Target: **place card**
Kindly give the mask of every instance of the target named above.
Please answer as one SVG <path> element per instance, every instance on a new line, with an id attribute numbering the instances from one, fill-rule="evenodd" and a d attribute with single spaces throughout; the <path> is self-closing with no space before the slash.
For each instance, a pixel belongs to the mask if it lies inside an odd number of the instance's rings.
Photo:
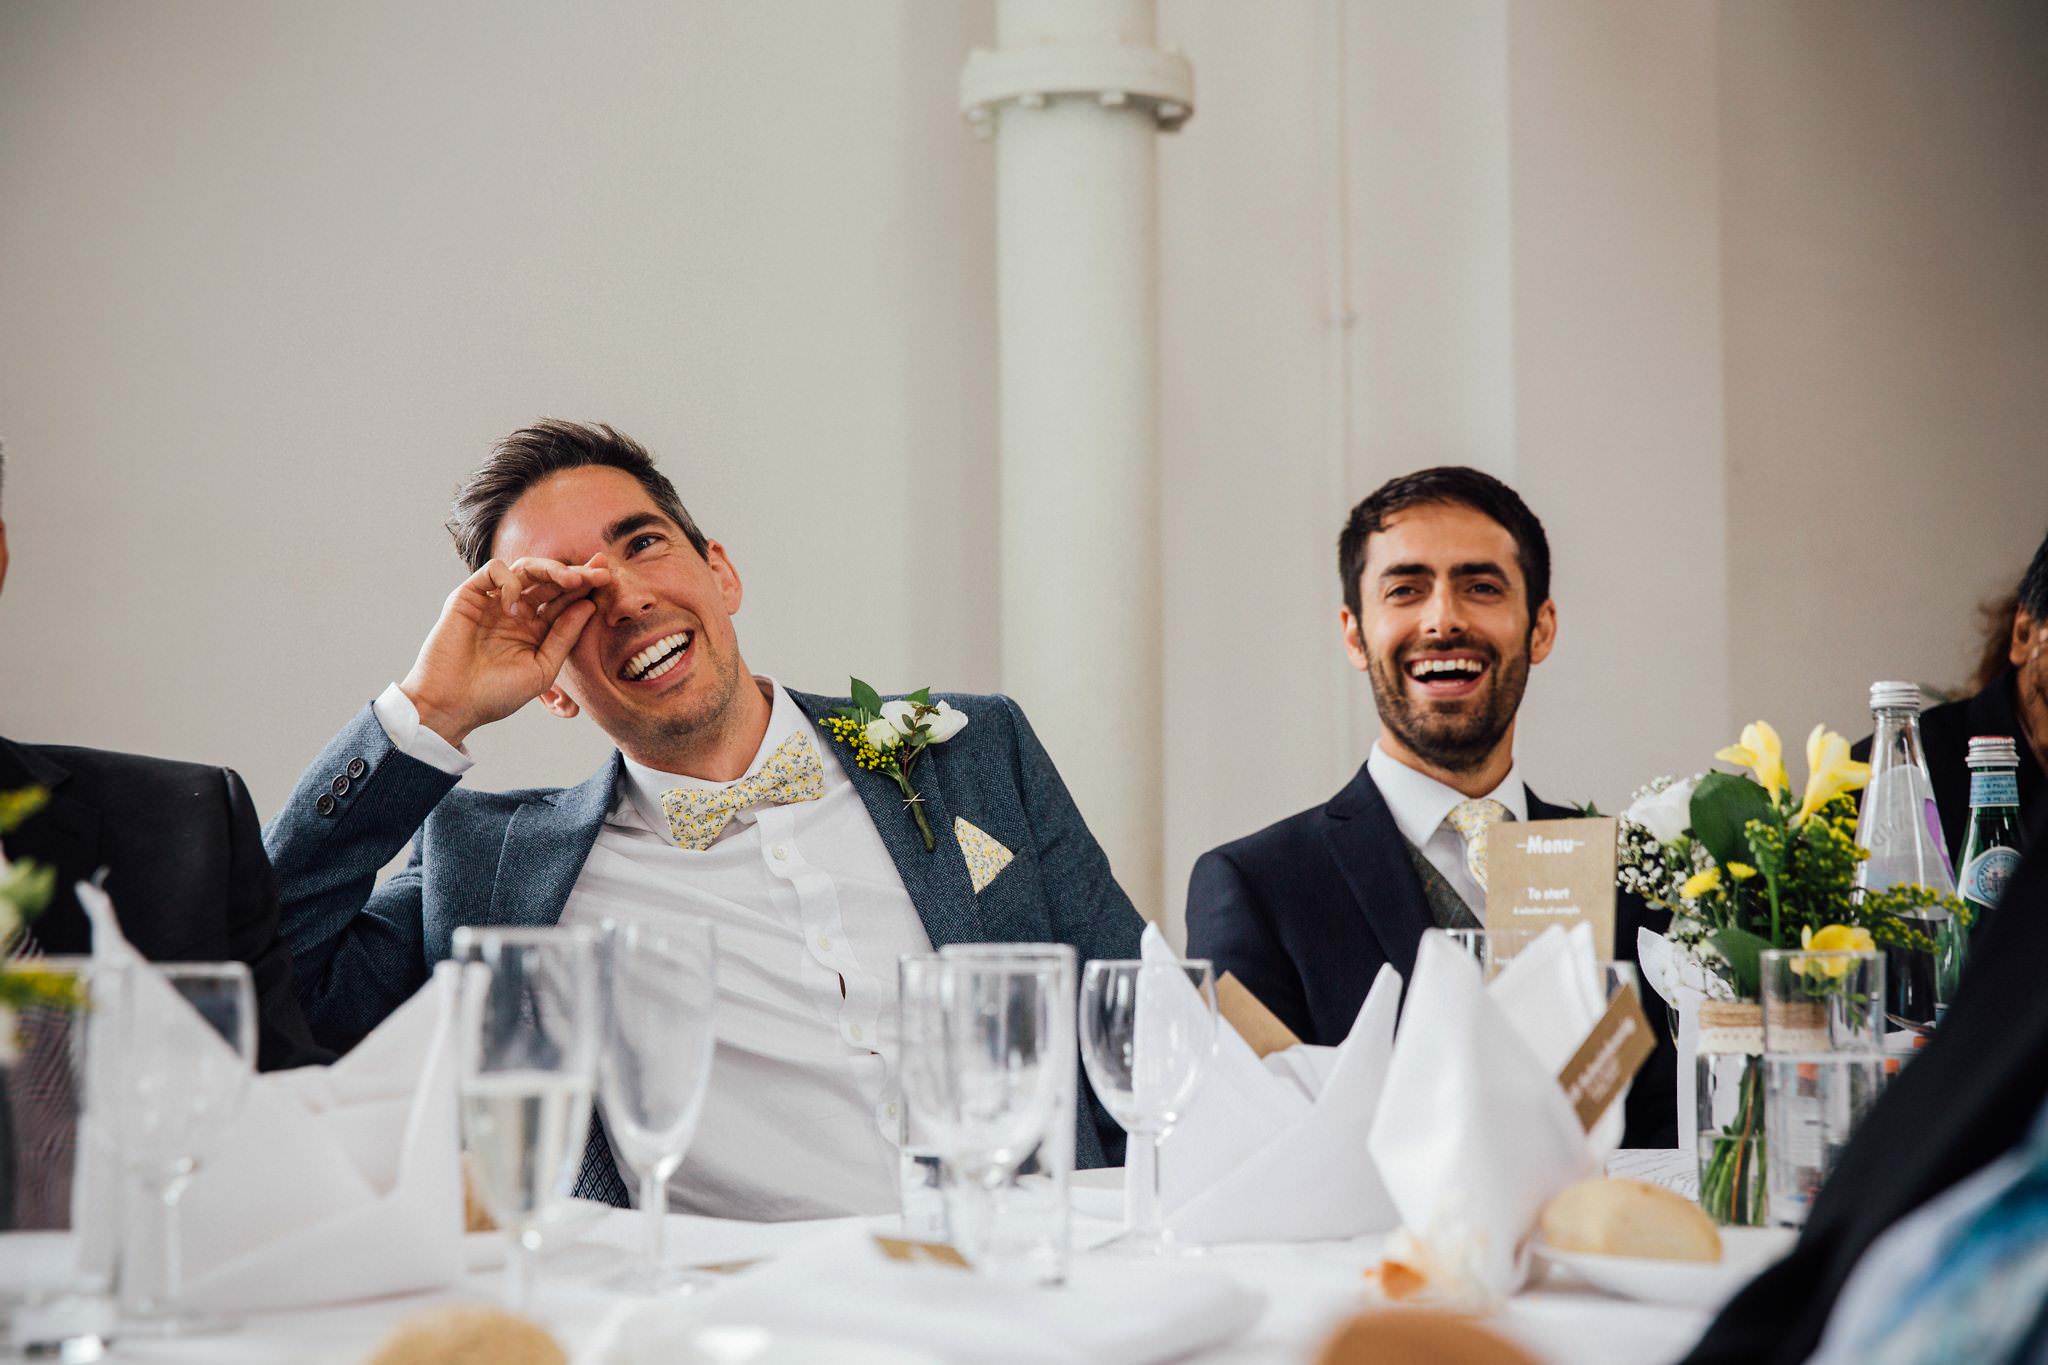
<path id="1" fill-rule="evenodd" d="M 1231 973 L 1226 971 L 1216 983 L 1218 1011 L 1259 1057 L 1300 1045 L 1300 1039 L 1262 1002 Z"/>
<path id="2" fill-rule="evenodd" d="M 1490 952 L 1495 963 L 1503 963 L 1553 924 L 1568 928 L 1582 921 L 1592 925 L 1597 959 L 1605 962 L 1614 958 L 1616 820 L 1598 817 L 1548 821 L 1505 822 L 1491 826 L 1486 843 L 1487 887 L 1486 925 Z"/>
<path id="3" fill-rule="evenodd" d="M 1617 991 L 1604 1014 L 1560 1073 L 1559 1081 L 1585 1130 L 1590 1131 L 1654 1050 L 1654 1037 L 1634 988 L 1625 987 Z"/>
<path id="4" fill-rule="evenodd" d="M 913 1264 L 934 1264 L 960 1269 L 969 1269 L 969 1264 L 957 1249 L 948 1244 L 916 1241 L 880 1235 L 873 1238 L 876 1245 L 888 1259 Z"/>

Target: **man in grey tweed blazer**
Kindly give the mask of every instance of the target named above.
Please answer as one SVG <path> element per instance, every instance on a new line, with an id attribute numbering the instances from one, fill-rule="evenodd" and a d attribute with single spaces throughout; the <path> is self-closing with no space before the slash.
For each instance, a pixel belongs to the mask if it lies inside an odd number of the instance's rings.
<path id="1" fill-rule="evenodd" d="M 846 700 L 787 690 L 746 670 L 732 625 L 741 583 L 723 547 L 703 536 L 644 450 L 609 428 L 547 421 L 508 436 L 460 492 L 449 528 L 473 573 L 448 599 L 410 674 L 355 717 L 315 760 L 265 833 L 302 1000 L 317 1038 L 347 1049 L 424 983 L 460 925 L 535 925 L 701 913 L 720 926 L 720 1040 L 703 1125 L 670 1195 L 677 1207 L 758 1218 L 880 1211 L 894 1202 L 893 1010 L 896 954 L 962 942 L 1066 942 L 1084 959 L 1136 957 L 1141 922 L 1020 709 L 1006 696 L 947 696 L 967 725 L 925 752 L 914 777 L 936 845 L 928 851 L 892 779 L 847 760 L 820 722 Z M 484 793 L 459 787 L 467 735 L 536 699 L 560 717 L 588 713 L 618 746 L 610 760 L 579 787 Z M 693 792 L 750 791 L 793 754 L 807 765 L 801 792 L 773 794 L 705 832 L 677 813 Z M 1076 1164 L 1119 1161 L 1122 1133 L 1082 1085 Z M 581 1189 L 620 1204 L 626 1192 L 601 1131 L 594 1131 Z M 411 842 L 408 864 L 378 885 L 375 874 Z"/>

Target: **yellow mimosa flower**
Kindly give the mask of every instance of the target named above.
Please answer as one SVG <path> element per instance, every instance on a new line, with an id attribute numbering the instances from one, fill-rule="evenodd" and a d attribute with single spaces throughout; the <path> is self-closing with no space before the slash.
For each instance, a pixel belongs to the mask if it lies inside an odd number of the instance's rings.
<path id="1" fill-rule="evenodd" d="M 1842 736 L 1817 724 L 1806 743 L 1809 775 L 1803 801 L 1791 823 L 1798 825 L 1836 796 L 1864 787 L 1870 777 L 1869 765 L 1851 759 L 1849 742 Z"/>
<path id="2" fill-rule="evenodd" d="M 1738 881 L 1747 880 L 1757 875 L 1757 869 L 1750 865 L 1739 862 L 1730 862 L 1727 867 L 1731 875 Z"/>
<path id="3" fill-rule="evenodd" d="M 1801 947 L 1817 952 L 1875 951 L 1875 943 L 1867 928 L 1830 924 L 1815 932 L 1810 926 L 1803 926 L 1801 932 Z M 1794 963 L 1794 970 L 1803 975 L 1809 973 L 1838 978 L 1846 974 L 1850 964 L 1843 959 L 1825 960 L 1800 959 Z"/>
<path id="4" fill-rule="evenodd" d="M 1682 886 L 1680 894 L 1686 899 L 1693 900 L 1719 887 L 1721 883 L 1721 875 L 1718 867 L 1709 867 L 1689 877 Z"/>
<path id="5" fill-rule="evenodd" d="M 1744 727 L 1739 744 L 1721 749 L 1715 755 L 1716 759 L 1749 768 L 1774 802 L 1788 784 L 1781 740 L 1775 729 L 1766 722 L 1759 720 Z"/>

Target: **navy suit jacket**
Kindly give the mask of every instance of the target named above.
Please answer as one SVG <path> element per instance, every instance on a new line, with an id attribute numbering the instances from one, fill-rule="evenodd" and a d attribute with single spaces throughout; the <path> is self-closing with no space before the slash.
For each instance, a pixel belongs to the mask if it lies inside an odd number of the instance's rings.
<path id="1" fill-rule="evenodd" d="M 1382 964 L 1391 965 L 1410 981 L 1422 935 L 1435 924 L 1418 874 L 1384 798 L 1363 764 L 1351 782 L 1330 801 L 1206 853 L 1192 871 L 1187 904 L 1188 954 L 1212 960 L 1218 977 L 1228 970 L 1306 1043 L 1335 1045 L 1346 1037 Z M 1626 1103 L 1625 1146 L 1676 1146 L 1676 1056 L 1664 1009 L 1645 999 L 1658 1047 L 1637 1077 Z M 1652 911 L 1633 896 L 1617 896 L 1615 938 L 1617 956 L 1634 962 L 1638 927 L 1664 931 L 1669 913 Z M 1528 809 L 1531 820 L 1571 818 L 1579 812 L 1549 804 L 1529 792 Z"/>
<path id="2" fill-rule="evenodd" d="M 352 1046 L 422 985 L 461 925 L 551 925 L 556 923 L 615 798 L 623 769 L 618 755 L 577 788 L 489 792 L 459 788 L 456 779 L 397 751 L 368 706 L 313 761 L 264 835 L 280 884 L 283 927 L 314 1036 L 340 1051 Z M 949 695 L 945 698 L 971 723 L 922 758 L 915 778 L 936 843 L 929 853 L 889 776 L 845 764 L 933 944 L 1053 941 L 1073 945 L 1080 960 L 1136 958 L 1143 922 L 1111 875 L 1110 866 L 1020 709 L 1007 696 Z M 1077 1165 L 1097 1166 L 1121 1160 L 1124 1136 L 1083 1080 L 1076 1146 Z M 1014 860 L 976 895 L 952 823 L 962 817 L 1011 850 Z M 582 1184 L 586 1192 L 624 1204 L 625 1191 L 595 1135 Z M 790 692 L 814 725 L 848 700 Z M 375 875 L 411 841 L 407 866 L 378 884 Z"/>

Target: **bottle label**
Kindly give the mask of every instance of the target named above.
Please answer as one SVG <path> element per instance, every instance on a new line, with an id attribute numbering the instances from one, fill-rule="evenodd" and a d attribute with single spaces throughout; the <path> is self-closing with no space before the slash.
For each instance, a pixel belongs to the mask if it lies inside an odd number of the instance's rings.
<path id="1" fill-rule="evenodd" d="M 2006 887 L 2020 863 L 2019 854 L 2013 849 L 2001 846 L 1987 849 L 1966 864 L 1961 880 L 1960 893 L 1967 900 L 1989 907 L 1996 907 L 2001 900 Z"/>
<path id="2" fill-rule="evenodd" d="M 1973 808 L 1989 806 L 1998 807 L 2015 807 L 2019 806 L 2017 774 L 2013 769 L 1972 771 L 1970 779 L 1970 804 Z"/>

